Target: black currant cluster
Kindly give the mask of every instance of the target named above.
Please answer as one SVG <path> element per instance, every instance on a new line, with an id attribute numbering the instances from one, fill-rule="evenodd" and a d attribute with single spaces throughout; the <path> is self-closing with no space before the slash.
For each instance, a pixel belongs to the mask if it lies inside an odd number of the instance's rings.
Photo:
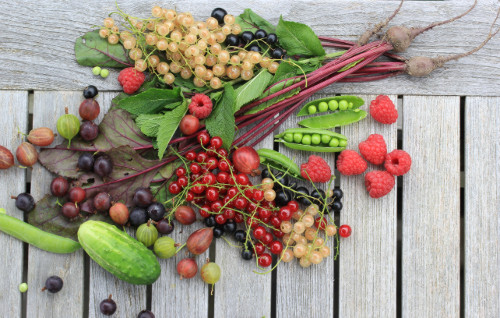
<path id="1" fill-rule="evenodd" d="M 203 220 L 204 224 L 209 227 L 214 227 L 213 232 L 215 238 L 219 238 L 223 236 L 225 234 L 234 234 L 237 228 L 237 225 L 235 221 L 231 219 L 226 220 L 224 224 L 220 224 L 216 222 L 216 215 L 211 215 Z"/>
<path id="2" fill-rule="evenodd" d="M 166 210 L 164 205 L 158 202 L 154 202 L 154 197 L 150 189 L 146 188 L 139 188 L 134 192 L 133 202 L 135 206 L 130 212 L 129 219 L 130 225 L 137 227 L 148 222 L 150 219 L 154 221 L 156 227 L 159 233 L 164 234 L 170 234 L 174 229 L 174 223 L 171 221 L 165 218 Z"/>

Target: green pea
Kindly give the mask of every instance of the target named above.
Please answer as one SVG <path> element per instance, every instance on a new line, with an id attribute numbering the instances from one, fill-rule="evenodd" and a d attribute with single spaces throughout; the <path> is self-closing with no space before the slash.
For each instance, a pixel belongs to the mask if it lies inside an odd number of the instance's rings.
<path id="1" fill-rule="evenodd" d="M 334 111 L 338 109 L 339 105 L 337 100 L 332 100 L 328 102 L 329 109 L 332 111 Z"/>
<path id="2" fill-rule="evenodd" d="M 317 111 L 317 109 L 315 105 L 310 105 L 308 108 L 308 113 L 311 114 L 315 114 Z"/>
<path id="3" fill-rule="evenodd" d="M 353 102 L 349 102 L 348 105 L 348 109 L 352 109 L 354 105 Z"/>
<path id="4" fill-rule="evenodd" d="M 284 140 L 288 142 L 292 142 L 294 137 L 292 133 L 286 133 L 283 138 Z"/>
<path id="5" fill-rule="evenodd" d="M 21 283 L 19 286 L 19 291 L 22 293 L 26 292 L 28 290 L 28 286 L 27 283 Z"/>
<path id="6" fill-rule="evenodd" d="M 339 103 L 339 109 L 342 110 L 347 110 L 348 108 L 348 104 L 347 100 L 341 100 Z"/>
<path id="7" fill-rule="evenodd" d="M 339 142 L 339 146 L 342 147 L 346 147 L 347 145 L 347 140 L 340 140 Z"/>
<path id="8" fill-rule="evenodd" d="M 301 142 L 303 138 L 303 134 L 301 133 L 294 133 L 293 136 L 293 140 L 295 143 L 299 143 Z"/>
<path id="9" fill-rule="evenodd" d="M 311 135 L 304 135 L 302 139 L 301 143 L 305 145 L 310 145 L 311 143 Z"/>
<path id="10" fill-rule="evenodd" d="M 322 135 L 321 138 L 321 142 L 325 144 L 329 144 L 330 141 L 332 137 L 328 135 Z"/>
<path id="11" fill-rule="evenodd" d="M 313 134 L 311 138 L 311 142 L 313 145 L 317 145 L 321 143 L 321 136 L 318 134 Z"/>
<path id="12" fill-rule="evenodd" d="M 318 104 L 318 108 L 319 112 L 326 112 L 328 109 L 328 104 L 325 102 L 321 102 Z"/>
<path id="13" fill-rule="evenodd" d="M 339 140 L 336 138 L 332 138 L 329 143 L 329 146 L 332 147 L 338 147 L 339 145 Z"/>

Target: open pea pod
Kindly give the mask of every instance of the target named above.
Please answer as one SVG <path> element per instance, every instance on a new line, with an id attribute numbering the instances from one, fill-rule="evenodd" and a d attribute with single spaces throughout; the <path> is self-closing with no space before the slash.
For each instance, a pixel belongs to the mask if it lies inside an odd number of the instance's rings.
<path id="1" fill-rule="evenodd" d="M 277 141 L 282 143 L 287 147 L 293 149 L 306 151 L 317 152 L 340 152 L 346 149 L 346 147 L 326 147 L 314 145 L 305 145 L 303 144 L 291 143 L 283 141 Z"/>
<path id="2" fill-rule="evenodd" d="M 296 163 L 286 156 L 276 151 L 269 149 L 262 148 L 256 151 L 260 158 L 261 164 L 266 165 L 281 172 L 286 173 L 296 178 L 303 179 L 301 176 L 300 169 Z"/>
<path id="3" fill-rule="evenodd" d="M 367 116 L 367 112 L 363 110 L 357 109 L 347 110 L 320 116 L 308 118 L 301 121 L 298 124 L 302 126 L 310 128 L 323 129 L 328 129 L 336 127 L 341 126 L 347 125 L 361 120 Z"/>
<path id="4" fill-rule="evenodd" d="M 282 143 L 287 147 L 292 149 L 317 152 L 339 152 L 345 149 L 347 145 L 347 137 L 341 134 L 327 130 L 322 129 L 302 128 L 291 128 L 275 136 L 275 141 Z"/>
<path id="5" fill-rule="evenodd" d="M 303 106 L 296 116 L 298 117 L 302 116 L 311 115 L 314 113 L 309 113 L 309 106 L 313 105 L 317 107 L 322 102 L 326 103 L 330 107 L 323 113 L 329 113 L 343 111 L 339 109 L 339 104 L 342 100 L 347 102 L 347 109 L 351 110 L 352 109 L 356 109 L 365 104 L 363 99 L 359 97 L 350 95 L 346 95 L 344 96 L 336 96 L 323 98 L 314 100 L 309 102 Z M 322 113 L 317 111 L 316 113 Z"/>

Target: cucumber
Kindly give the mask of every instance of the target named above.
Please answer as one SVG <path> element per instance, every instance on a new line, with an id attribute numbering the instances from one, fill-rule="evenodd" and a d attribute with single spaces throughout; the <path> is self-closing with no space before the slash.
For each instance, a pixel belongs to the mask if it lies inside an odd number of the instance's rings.
<path id="1" fill-rule="evenodd" d="M 155 255 L 141 243 L 128 235 L 127 233 L 120 230 L 115 226 L 101 221 L 87 221 L 82 224 L 78 231 L 78 240 L 83 248 L 91 258 L 106 270 L 118 278 L 131 284 L 144 285 L 151 284 L 156 281 L 161 272 L 160 265 Z"/>

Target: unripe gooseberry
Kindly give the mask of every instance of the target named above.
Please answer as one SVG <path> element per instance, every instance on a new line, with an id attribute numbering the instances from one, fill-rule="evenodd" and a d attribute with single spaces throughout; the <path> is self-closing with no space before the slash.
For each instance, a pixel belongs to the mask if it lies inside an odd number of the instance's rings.
<path id="1" fill-rule="evenodd" d="M 176 254 L 176 251 L 175 242 L 172 238 L 167 236 L 162 236 L 164 237 L 158 238 L 154 244 L 154 251 L 155 253 L 158 257 L 163 259 L 170 258 Z"/>
<path id="2" fill-rule="evenodd" d="M 202 280 L 208 284 L 214 284 L 219 280 L 221 273 L 220 267 L 217 264 L 213 262 L 208 262 L 202 266 L 200 273 Z"/>
<path id="3" fill-rule="evenodd" d="M 68 139 L 69 143 L 67 144 L 69 149 L 71 141 L 79 132 L 80 128 L 80 122 L 78 118 L 74 115 L 67 113 L 67 107 L 66 110 L 66 114 L 59 117 L 57 124 L 57 131 L 63 138 Z"/>

